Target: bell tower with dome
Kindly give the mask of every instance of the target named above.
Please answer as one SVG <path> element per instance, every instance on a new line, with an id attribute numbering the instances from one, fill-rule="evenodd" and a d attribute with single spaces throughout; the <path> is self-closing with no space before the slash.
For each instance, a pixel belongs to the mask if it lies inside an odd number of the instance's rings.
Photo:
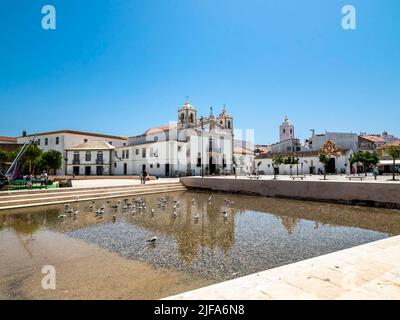
<path id="1" fill-rule="evenodd" d="M 288 116 L 285 116 L 284 122 L 280 125 L 280 142 L 292 139 L 294 139 L 295 135 L 295 129 L 293 124 L 289 121 Z"/>
<path id="2" fill-rule="evenodd" d="M 223 107 L 223 111 L 221 113 L 218 118 L 220 123 L 225 129 L 232 130 L 233 128 L 233 119 L 231 115 L 227 112 L 225 104 Z"/>
<path id="3" fill-rule="evenodd" d="M 178 128 L 180 129 L 191 128 L 195 127 L 197 120 L 197 112 L 196 108 L 192 105 L 190 103 L 187 96 L 187 98 L 184 104 L 178 111 Z"/>

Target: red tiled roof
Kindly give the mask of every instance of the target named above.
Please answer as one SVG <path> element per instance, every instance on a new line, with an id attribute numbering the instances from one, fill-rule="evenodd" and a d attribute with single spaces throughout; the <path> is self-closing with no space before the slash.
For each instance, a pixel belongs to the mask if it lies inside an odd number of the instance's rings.
<path id="1" fill-rule="evenodd" d="M 389 143 L 383 146 L 382 148 L 386 148 L 390 146 L 400 146 L 400 140 L 396 140 L 396 141 Z"/>
<path id="2" fill-rule="evenodd" d="M 269 152 L 271 151 L 271 147 L 269 146 L 255 146 L 255 150 L 259 150 L 259 151 L 263 152 L 267 153 L 265 152 Z"/>
<path id="3" fill-rule="evenodd" d="M 12 137 L 0 136 L 0 141 L 2 141 L 12 143 L 17 143 L 17 138 Z"/>
<path id="4" fill-rule="evenodd" d="M 252 151 L 242 147 L 234 147 L 234 153 L 237 154 L 242 154 L 242 155 L 246 154 L 250 155 L 254 155 L 254 151 L 253 153 Z"/>
<path id="5" fill-rule="evenodd" d="M 360 136 L 360 138 L 367 140 L 371 142 L 380 142 L 384 143 L 385 141 L 382 137 L 367 135 L 365 136 Z"/>
<path id="6" fill-rule="evenodd" d="M 173 129 L 177 127 L 177 124 L 172 124 L 170 125 L 166 125 L 158 127 L 151 128 L 147 130 L 144 134 L 145 135 L 151 134 L 159 132 L 167 131 Z"/>

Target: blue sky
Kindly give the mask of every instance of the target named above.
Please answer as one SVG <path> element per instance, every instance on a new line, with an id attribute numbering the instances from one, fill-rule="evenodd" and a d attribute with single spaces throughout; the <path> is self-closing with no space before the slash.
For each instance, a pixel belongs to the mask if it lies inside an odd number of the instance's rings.
<path id="1" fill-rule="evenodd" d="M 149 127 L 166 124 L 176 119 L 176 111 L 188 95 L 201 114 L 208 114 L 211 105 L 217 113 L 225 103 L 233 116 L 236 128 L 255 129 L 255 143 L 272 143 L 278 139 L 278 127 L 286 113 L 295 124 L 298 137 L 307 138 L 311 128 L 322 131 L 380 132 L 385 129 L 400 136 L 400 0 L 328 0 L 324 1 L 272 0 L 119 0 L 1 0 L 0 5 L 0 104 L 1 117 L 0 135 L 19 135 L 24 129 L 30 132 L 64 129 L 73 129 L 123 135 L 140 134 Z M 44 31 L 41 27 L 41 7 L 51 3 L 57 8 L 57 30 Z M 357 30 L 344 30 L 341 26 L 341 7 L 347 4 L 353 4 L 357 11 Z"/>

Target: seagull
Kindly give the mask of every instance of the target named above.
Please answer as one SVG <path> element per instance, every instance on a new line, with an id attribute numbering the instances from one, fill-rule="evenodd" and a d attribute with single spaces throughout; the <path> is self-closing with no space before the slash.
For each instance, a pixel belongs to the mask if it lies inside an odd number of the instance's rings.
<path id="1" fill-rule="evenodd" d="M 230 203 L 231 207 L 232 206 L 235 204 L 232 200 Z"/>
<path id="2" fill-rule="evenodd" d="M 177 218 L 177 213 L 175 212 L 172 213 L 172 218 Z"/>
<path id="3" fill-rule="evenodd" d="M 226 220 L 228 217 L 228 213 L 226 211 L 224 214 L 224 219 Z"/>
<path id="4" fill-rule="evenodd" d="M 70 204 L 65 204 L 64 207 L 66 209 L 70 207 Z"/>
<path id="5" fill-rule="evenodd" d="M 93 209 L 93 205 L 91 205 L 90 204 L 89 209 Z"/>
<path id="6" fill-rule="evenodd" d="M 60 219 L 63 219 L 67 216 L 65 214 L 61 214 L 57 217 Z"/>
<path id="7" fill-rule="evenodd" d="M 197 221 L 199 220 L 200 216 L 197 214 L 198 215 L 194 216 L 194 220 Z"/>
<path id="8" fill-rule="evenodd" d="M 193 205 L 195 203 L 195 199 L 193 197 L 192 201 Z"/>
<path id="9" fill-rule="evenodd" d="M 151 209 L 151 213 L 153 213 L 154 215 L 155 211 L 154 209 L 153 209 Z"/>
<path id="10" fill-rule="evenodd" d="M 112 217 L 112 221 L 115 222 L 116 222 L 117 217 L 115 216 L 117 215 L 113 215 Z"/>
<path id="11" fill-rule="evenodd" d="M 211 201 L 212 199 L 211 195 L 208 199 L 208 201 Z"/>
<path id="12" fill-rule="evenodd" d="M 79 210 L 75 210 L 77 211 L 73 212 L 73 215 L 76 216 L 79 214 Z"/>
<path id="13" fill-rule="evenodd" d="M 157 241 L 157 237 L 155 236 L 153 237 L 152 238 L 147 240 L 147 242 L 153 244 Z"/>
<path id="14" fill-rule="evenodd" d="M 130 214 L 135 215 L 136 213 L 136 211 L 134 210 L 130 212 L 132 213 Z"/>

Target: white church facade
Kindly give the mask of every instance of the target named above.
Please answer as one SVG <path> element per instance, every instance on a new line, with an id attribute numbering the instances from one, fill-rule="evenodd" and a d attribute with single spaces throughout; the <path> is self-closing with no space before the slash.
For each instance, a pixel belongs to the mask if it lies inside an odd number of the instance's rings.
<path id="1" fill-rule="evenodd" d="M 138 175 L 145 171 L 151 176 L 164 177 L 171 177 L 193 175 L 218 175 L 231 174 L 233 170 L 233 119 L 224 106 L 223 111 L 216 117 L 211 110 L 210 116 L 198 118 L 197 109 L 187 100 L 178 111 L 177 121 L 164 126 L 149 129 L 141 135 L 129 138 L 126 146 L 115 148 L 114 153 L 114 161 L 111 171 L 113 175 Z"/>

